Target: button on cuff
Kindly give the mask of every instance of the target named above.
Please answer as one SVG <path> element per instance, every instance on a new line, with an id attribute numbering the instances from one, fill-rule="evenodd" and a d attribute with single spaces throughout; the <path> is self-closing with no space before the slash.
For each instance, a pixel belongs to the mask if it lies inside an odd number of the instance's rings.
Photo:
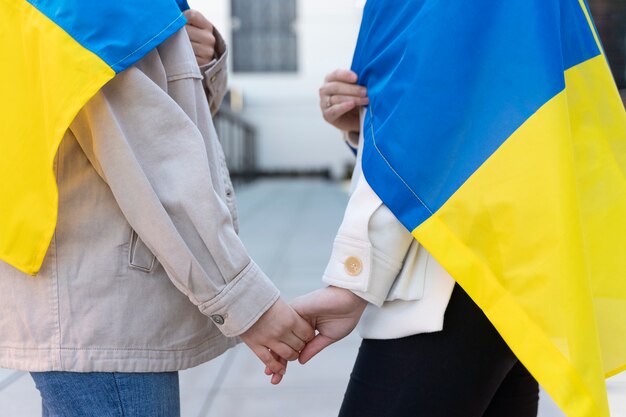
<path id="1" fill-rule="evenodd" d="M 352 276 L 356 276 L 360 274 L 363 270 L 363 266 L 362 261 L 357 257 L 355 256 L 351 256 L 346 259 L 344 263 L 344 267 L 348 275 Z"/>
<path id="2" fill-rule="evenodd" d="M 250 262 L 238 276 L 233 279 L 212 299 L 199 305 L 200 311 L 207 316 L 207 320 L 211 322 L 227 337 L 238 336 L 250 328 L 271 306 L 279 297 L 279 291 L 275 286 L 256 264 Z"/>
<path id="3" fill-rule="evenodd" d="M 327 284 L 351 290 L 367 291 L 370 284 L 372 250 L 371 243 L 343 236 L 336 236 L 331 257 L 323 276 L 323 281 Z"/>
<path id="4" fill-rule="evenodd" d="M 222 325 L 225 323 L 225 319 L 224 316 L 215 314 L 217 315 L 212 315 L 211 318 L 214 323 L 218 325 Z"/>

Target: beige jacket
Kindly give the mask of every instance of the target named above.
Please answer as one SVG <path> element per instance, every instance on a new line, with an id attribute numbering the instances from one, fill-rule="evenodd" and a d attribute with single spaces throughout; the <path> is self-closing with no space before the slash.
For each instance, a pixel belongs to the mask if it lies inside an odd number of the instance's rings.
<path id="1" fill-rule="evenodd" d="M 116 76 L 81 110 L 62 141 L 55 164 L 59 193 L 59 216 L 56 232 L 39 275 L 31 278 L 0 262 L 0 367 L 35 371 L 39 370 L 147 372 L 171 371 L 192 367 L 217 356 L 237 342 L 236 336 L 245 331 L 279 298 L 278 290 L 250 258 L 235 232 L 233 191 L 212 121 L 204 87 L 221 95 L 210 83 L 205 86 L 184 28 L 131 68 Z M 222 60 L 209 76 L 225 74 Z"/>

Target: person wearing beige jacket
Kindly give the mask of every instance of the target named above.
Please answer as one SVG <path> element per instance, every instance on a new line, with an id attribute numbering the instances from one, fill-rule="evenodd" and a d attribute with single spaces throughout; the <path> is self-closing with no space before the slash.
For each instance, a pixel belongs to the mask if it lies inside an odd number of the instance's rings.
<path id="1" fill-rule="evenodd" d="M 233 191 L 206 97 L 215 110 L 224 94 L 226 52 L 224 42 L 202 15 L 188 10 L 188 25 L 102 88 L 78 114 L 60 145 L 54 166 L 59 190 L 58 224 L 39 276 L 30 277 L 0 262 L 0 367 L 30 371 L 43 398 L 43 416 L 119 416 L 174 417 L 179 415 L 177 371 L 212 360 L 242 339 L 273 372 L 273 383 L 279 382 L 288 360 L 295 360 L 314 331 L 282 300 L 276 287 L 250 258 L 237 235 L 237 217 Z"/>

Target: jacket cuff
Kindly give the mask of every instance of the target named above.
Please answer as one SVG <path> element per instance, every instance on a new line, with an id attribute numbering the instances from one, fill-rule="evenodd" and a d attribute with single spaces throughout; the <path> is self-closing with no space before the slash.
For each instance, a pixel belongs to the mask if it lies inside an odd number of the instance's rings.
<path id="1" fill-rule="evenodd" d="M 213 299 L 199 306 L 201 312 L 212 320 L 223 334 L 228 337 L 238 336 L 248 330 L 278 299 L 280 295 L 279 290 L 255 263 L 251 263 Z"/>
<path id="2" fill-rule="evenodd" d="M 199 67 L 203 77 L 203 83 L 208 99 L 212 115 L 218 111 L 227 89 L 228 76 L 227 73 L 227 65 L 228 53 L 226 44 L 221 34 L 214 28 L 214 34 L 216 39 L 215 50 L 215 59 L 208 64 Z"/>

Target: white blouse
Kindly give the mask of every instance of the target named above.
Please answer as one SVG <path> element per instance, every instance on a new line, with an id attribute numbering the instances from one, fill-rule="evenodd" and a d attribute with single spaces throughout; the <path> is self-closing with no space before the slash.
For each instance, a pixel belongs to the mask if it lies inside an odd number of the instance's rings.
<path id="1" fill-rule="evenodd" d="M 419 244 L 383 203 L 366 181 L 361 168 L 363 142 L 362 133 L 360 137 L 351 136 L 347 139 L 351 145 L 357 147 L 357 161 L 353 174 L 351 195 L 340 227 L 334 242 L 333 250 L 322 280 L 327 284 L 348 289 L 369 302 L 357 329 L 363 338 L 376 339 L 389 339 L 405 337 L 414 334 L 439 331 L 443 329 L 443 319 L 454 285 L 454 280 L 428 252 Z M 361 127 L 364 119 L 365 111 L 361 111 Z"/>

